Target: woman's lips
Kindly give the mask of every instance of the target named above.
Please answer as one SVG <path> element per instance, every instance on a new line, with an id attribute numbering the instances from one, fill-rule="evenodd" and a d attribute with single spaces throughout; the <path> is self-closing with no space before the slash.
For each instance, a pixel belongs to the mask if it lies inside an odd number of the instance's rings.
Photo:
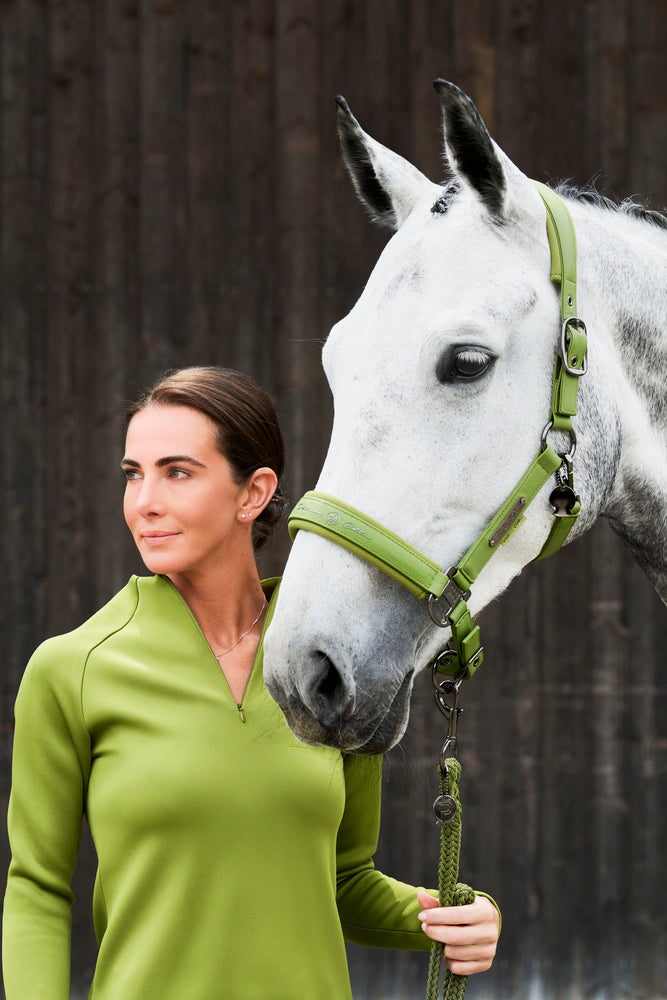
<path id="1" fill-rule="evenodd" d="M 159 533 L 145 533 L 141 535 L 141 541 L 151 547 L 156 547 L 169 542 L 178 536 L 179 532 L 161 532 Z"/>

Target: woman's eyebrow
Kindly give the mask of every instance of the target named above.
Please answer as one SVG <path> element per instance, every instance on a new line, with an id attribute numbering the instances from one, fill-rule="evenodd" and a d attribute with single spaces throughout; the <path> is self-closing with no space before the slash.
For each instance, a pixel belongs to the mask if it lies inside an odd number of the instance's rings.
<path id="1" fill-rule="evenodd" d="M 190 456 L 184 455 L 176 455 L 162 458 L 155 463 L 157 467 L 162 467 L 174 463 L 189 463 L 201 468 L 205 468 L 203 463 Z"/>
<path id="2" fill-rule="evenodd" d="M 201 468 L 205 468 L 205 465 L 191 456 L 181 455 L 169 456 L 160 459 L 154 464 L 159 468 L 175 463 L 188 463 Z M 141 468 L 140 463 L 130 458 L 123 458 L 121 461 L 121 466 L 129 466 L 135 468 Z"/>

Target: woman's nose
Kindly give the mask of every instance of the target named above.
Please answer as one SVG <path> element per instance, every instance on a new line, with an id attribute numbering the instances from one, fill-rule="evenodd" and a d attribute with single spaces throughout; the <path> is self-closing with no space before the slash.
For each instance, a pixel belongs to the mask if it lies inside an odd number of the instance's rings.
<path id="1" fill-rule="evenodd" d="M 159 485 L 149 477 L 145 477 L 141 482 L 135 500 L 135 508 L 138 514 L 144 517 L 157 516 L 164 512 L 164 506 Z"/>

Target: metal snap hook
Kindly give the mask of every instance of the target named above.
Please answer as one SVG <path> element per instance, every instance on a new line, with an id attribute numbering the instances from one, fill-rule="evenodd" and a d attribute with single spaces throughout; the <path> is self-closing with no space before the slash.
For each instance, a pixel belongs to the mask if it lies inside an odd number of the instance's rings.
<path id="1" fill-rule="evenodd" d="M 459 690 L 464 676 L 440 678 L 437 673 L 436 662 L 434 661 L 432 672 L 432 678 L 435 703 L 448 721 L 448 727 L 446 739 L 441 751 L 440 759 L 441 767 L 446 767 L 444 762 L 448 759 L 456 757 L 457 749 L 457 728 L 459 716 L 463 710 L 458 706 Z M 444 653 L 453 652 L 456 657 L 455 650 L 445 650 Z"/>
<path id="2" fill-rule="evenodd" d="M 572 472 L 572 456 L 576 447 L 576 438 L 575 438 L 569 454 L 561 456 L 562 464 L 555 472 L 556 486 L 550 495 L 549 501 L 553 514 L 557 517 L 564 517 L 571 516 L 575 505 L 580 499 L 570 484 Z"/>
<path id="3" fill-rule="evenodd" d="M 577 495 L 571 487 L 567 485 L 556 486 L 550 495 L 549 502 L 554 516 L 559 517 L 571 516 L 575 505 L 578 499 Z"/>

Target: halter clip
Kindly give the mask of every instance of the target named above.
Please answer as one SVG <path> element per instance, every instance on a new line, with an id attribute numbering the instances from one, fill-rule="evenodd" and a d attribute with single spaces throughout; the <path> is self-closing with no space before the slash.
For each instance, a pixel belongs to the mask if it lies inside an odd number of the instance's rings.
<path id="1" fill-rule="evenodd" d="M 458 706 L 459 690 L 463 677 L 456 679 L 450 677 L 444 680 L 438 677 L 434 663 L 432 670 L 432 676 L 434 691 L 434 699 L 437 706 L 448 721 L 448 730 L 446 739 L 441 751 L 440 760 L 441 767 L 446 770 L 446 760 L 457 756 L 457 730 L 458 718 L 463 710 Z"/>
<path id="2" fill-rule="evenodd" d="M 467 601 L 471 594 L 470 589 L 463 591 L 453 579 L 458 567 L 450 567 L 446 572 L 448 580 L 441 594 L 437 597 L 433 594 L 429 595 L 427 606 L 429 615 L 434 624 L 439 627 L 444 628 L 451 624 L 450 619 L 451 613 L 461 600 Z M 443 600 L 447 602 L 447 609 L 441 618 L 437 613 L 438 603 Z"/>

